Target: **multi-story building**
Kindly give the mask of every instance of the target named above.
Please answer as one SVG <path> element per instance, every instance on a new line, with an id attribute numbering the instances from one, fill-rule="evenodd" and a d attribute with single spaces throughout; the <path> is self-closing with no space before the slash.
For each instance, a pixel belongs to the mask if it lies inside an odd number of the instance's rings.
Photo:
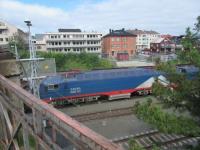
<path id="1" fill-rule="evenodd" d="M 174 42 L 173 42 L 169 39 L 165 38 L 167 39 L 163 38 L 159 38 L 151 42 L 150 47 L 151 51 L 154 52 L 168 53 L 176 51 L 175 50 L 175 46 L 176 46 Z"/>
<path id="2" fill-rule="evenodd" d="M 14 36 L 20 36 L 20 38 L 21 38 L 26 42 L 28 43 L 28 34 L 24 32 L 20 29 L 19 29 L 16 27 L 7 23 L 3 22 L 0 21 L 0 46 L 3 46 L 8 45 L 9 41 L 13 39 Z"/>
<path id="3" fill-rule="evenodd" d="M 146 49 L 150 49 L 150 43 L 155 40 L 155 39 L 160 38 L 160 34 L 158 32 L 154 31 L 149 31 L 134 29 L 136 30 L 127 30 L 127 32 L 137 35 L 136 43 L 136 47 L 137 51 L 143 50 Z"/>
<path id="4" fill-rule="evenodd" d="M 45 34 L 46 46 L 47 51 L 52 51 L 70 53 L 68 52 L 77 53 L 85 52 L 90 53 L 95 53 L 100 54 L 101 52 L 101 41 L 102 35 L 101 33 L 91 32 L 81 32 L 81 30 L 79 29 L 59 29 L 58 32 L 52 33 L 47 33 Z"/>
<path id="5" fill-rule="evenodd" d="M 38 51 L 46 51 L 47 50 L 46 47 L 46 40 L 47 36 L 44 34 L 35 34 L 34 38 L 35 42 L 34 41 L 35 47 L 35 49 Z"/>
<path id="6" fill-rule="evenodd" d="M 124 29 L 120 30 L 111 30 L 111 28 L 109 34 L 105 35 L 103 38 L 102 51 L 105 56 L 113 58 L 123 59 L 123 58 L 119 58 L 123 55 L 126 56 L 128 55 L 128 57 L 133 56 L 135 54 L 136 46 L 136 35 L 126 32 Z M 126 57 L 124 57 L 124 59 L 126 59 L 128 58 Z"/>

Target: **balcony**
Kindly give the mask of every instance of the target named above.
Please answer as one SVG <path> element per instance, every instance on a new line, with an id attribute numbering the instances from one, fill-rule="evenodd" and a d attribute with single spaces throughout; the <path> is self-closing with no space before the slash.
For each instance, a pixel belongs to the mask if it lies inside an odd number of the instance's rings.
<path id="1" fill-rule="evenodd" d="M 90 45 L 86 44 L 78 45 L 69 44 L 71 45 L 66 45 L 60 44 L 62 45 L 48 45 L 45 47 L 50 48 L 76 48 L 89 47 L 101 47 L 101 44 L 96 44 Z"/>
<path id="2" fill-rule="evenodd" d="M 0 26 L 0 30 L 8 30 L 8 27 L 6 26 Z"/>
<path id="3" fill-rule="evenodd" d="M 89 38 L 83 37 L 85 38 L 48 38 L 47 41 L 93 41 L 94 40 L 99 41 L 102 39 L 100 38 Z"/>

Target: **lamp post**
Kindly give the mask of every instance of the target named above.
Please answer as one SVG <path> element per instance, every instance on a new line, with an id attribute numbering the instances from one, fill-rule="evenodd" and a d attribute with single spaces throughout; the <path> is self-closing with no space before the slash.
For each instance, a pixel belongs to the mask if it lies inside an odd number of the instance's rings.
<path id="1" fill-rule="evenodd" d="M 26 24 L 28 28 L 28 39 L 29 43 L 28 41 L 29 46 L 30 58 L 35 58 L 35 51 L 33 50 L 31 36 L 31 32 L 30 28 L 32 25 L 31 21 L 24 21 Z"/>
<path id="2" fill-rule="evenodd" d="M 39 95 L 37 83 L 36 81 L 37 77 L 37 66 L 36 53 L 32 44 L 31 31 L 30 29 L 32 25 L 31 21 L 24 21 L 26 24 L 28 28 L 28 41 L 29 45 L 30 59 L 30 66 L 31 74 L 29 79 L 28 77 L 30 88 L 31 93 L 32 93 L 36 96 L 38 97 Z"/>

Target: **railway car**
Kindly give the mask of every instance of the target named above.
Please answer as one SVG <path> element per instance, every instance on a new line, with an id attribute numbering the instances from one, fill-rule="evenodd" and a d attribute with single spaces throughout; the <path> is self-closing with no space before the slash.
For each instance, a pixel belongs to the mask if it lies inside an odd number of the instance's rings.
<path id="1" fill-rule="evenodd" d="M 124 98 L 130 98 L 131 94 L 135 93 L 142 94 L 151 94 L 151 87 L 153 83 L 155 78 L 159 78 L 165 80 L 163 73 L 152 69 L 138 68 L 125 68 L 123 69 L 99 70 L 84 72 L 77 73 L 73 75 L 67 76 L 62 76 L 60 75 L 56 76 L 48 77 L 41 82 L 40 87 L 40 98 L 49 103 L 53 103 L 55 105 L 60 105 L 68 103 L 91 101 L 97 100 L 101 98 L 106 98 L 109 100 Z"/>

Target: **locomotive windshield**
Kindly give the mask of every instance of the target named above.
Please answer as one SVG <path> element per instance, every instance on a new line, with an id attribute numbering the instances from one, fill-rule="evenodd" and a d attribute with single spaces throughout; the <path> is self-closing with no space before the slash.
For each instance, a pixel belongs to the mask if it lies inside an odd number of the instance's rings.
<path id="1" fill-rule="evenodd" d="M 47 87 L 48 90 L 54 90 L 58 89 L 59 85 L 57 84 L 49 84 Z"/>

